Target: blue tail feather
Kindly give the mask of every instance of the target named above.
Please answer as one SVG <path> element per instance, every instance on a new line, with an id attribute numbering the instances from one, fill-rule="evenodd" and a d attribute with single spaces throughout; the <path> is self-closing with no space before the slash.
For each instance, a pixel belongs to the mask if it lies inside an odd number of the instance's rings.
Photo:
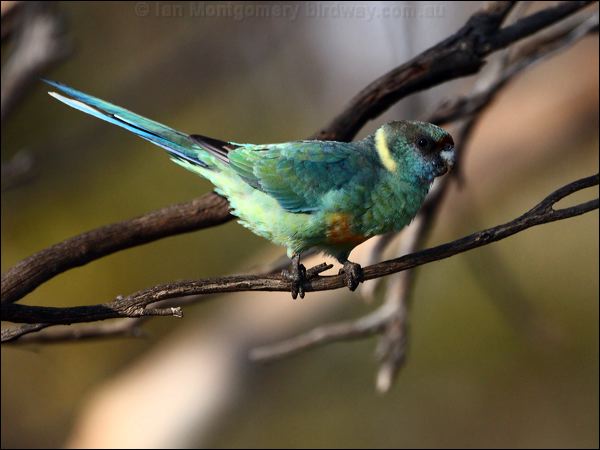
<path id="1" fill-rule="evenodd" d="M 201 160 L 202 149 L 186 134 L 136 114 L 130 111 L 62 84 L 49 80 L 42 80 L 60 91 L 48 93 L 58 100 L 76 109 L 123 128 L 143 138 L 164 149 L 174 158 L 183 160 L 192 164 L 207 168 L 207 163 Z"/>

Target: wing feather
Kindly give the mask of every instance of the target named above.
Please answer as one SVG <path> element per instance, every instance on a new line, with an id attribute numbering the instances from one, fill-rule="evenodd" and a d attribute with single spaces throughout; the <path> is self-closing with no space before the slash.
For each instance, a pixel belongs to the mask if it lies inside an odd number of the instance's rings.
<path id="1" fill-rule="evenodd" d="M 248 184 L 274 197 L 284 209 L 296 213 L 310 213 L 318 210 L 325 195 L 331 191 L 342 189 L 354 183 L 368 184 L 374 173 L 367 165 L 372 161 L 371 152 L 356 143 L 325 142 L 319 141 L 300 141 L 289 143 L 257 146 L 245 145 L 228 152 L 229 164 Z"/>

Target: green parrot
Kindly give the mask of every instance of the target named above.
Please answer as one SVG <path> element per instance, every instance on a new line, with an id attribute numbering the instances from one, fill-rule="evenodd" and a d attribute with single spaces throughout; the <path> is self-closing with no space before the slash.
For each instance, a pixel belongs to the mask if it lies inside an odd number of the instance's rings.
<path id="1" fill-rule="evenodd" d="M 300 262 L 301 253 L 314 248 L 335 257 L 343 266 L 341 270 L 349 290 L 354 290 L 362 280 L 362 268 L 348 259 L 352 249 L 373 236 L 400 230 L 412 220 L 422 205 L 434 179 L 446 173 L 453 166 L 455 150 L 452 137 L 444 129 L 429 123 L 414 121 L 398 121 L 385 124 L 364 139 L 350 143 L 331 141 L 305 140 L 273 144 L 240 144 L 181 132 L 59 83 L 45 80 L 58 91 L 48 93 L 67 105 L 124 128 L 166 150 L 173 161 L 187 169 L 204 177 L 214 184 L 216 192 L 228 199 L 232 212 L 241 224 L 257 234 L 285 248 L 292 261 L 291 269 L 283 273 L 290 281 L 292 297 L 304 296 L 303 284 L 306 280 L 306 270 Z"/>

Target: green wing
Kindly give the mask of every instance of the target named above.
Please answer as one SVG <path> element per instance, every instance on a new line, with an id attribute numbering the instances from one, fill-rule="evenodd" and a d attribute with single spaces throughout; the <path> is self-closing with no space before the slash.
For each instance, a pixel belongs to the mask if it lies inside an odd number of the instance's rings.
<path id="1" fill-rule="evenodd" d="M 290 143 L 267 145 L 244 145 L 228 153 L 229 164 L 248 184 L 274 197 L 285 210 L 297 213 L 307 213 L 319 210 L 326 194 L 334 190 L 348 189 L 357 184 L 364 186 L 373 183 L 376 171 L 371 170 L 372 160 L 371 152 L 359 143 L 348 143 L 316 141 L 299 141 Z"/>

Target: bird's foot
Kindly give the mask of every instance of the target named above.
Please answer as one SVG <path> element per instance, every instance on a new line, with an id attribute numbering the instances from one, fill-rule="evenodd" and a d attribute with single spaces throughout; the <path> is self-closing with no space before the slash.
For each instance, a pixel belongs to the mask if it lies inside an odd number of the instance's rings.
<path id="1" fill-rule="evenodd" d="M 321 273 L 333 267 L 331 264 L 323 263 L 313 267 L 307 270 L 304 265 L 299 263 L 299 258 L 294 257 L 292 260 L 292 264 L 289 270 L 282 271 L 282 276 L 291 282 L 291 294 L 293 299 L 296 299 L 297 297 L 304 298 L 305 292 L 304 283 L 316 277 Z"/>
<path id="2" fill-rule="evenodd" d="M 362 268 L 360 264 L 354 263 L 350 261 L 345 261 L 342 269 L 340 269 L 339 274 L 344 276 L 345 283 L 352 292 L 358 287 L 359 283 L 363 281 L 364 277 Z"/>
<path id="3" fill-rule="evenodd" d="M 292 298 L 295 299 L 299 296 L 303 299 L 305 294 L 304 287 L 304 283 L 307 279 L 305 266 L 293 260 L 290 269 L 282 271 L 282 276 L 291 282 L 291 286 L 290 287 Z"/>

